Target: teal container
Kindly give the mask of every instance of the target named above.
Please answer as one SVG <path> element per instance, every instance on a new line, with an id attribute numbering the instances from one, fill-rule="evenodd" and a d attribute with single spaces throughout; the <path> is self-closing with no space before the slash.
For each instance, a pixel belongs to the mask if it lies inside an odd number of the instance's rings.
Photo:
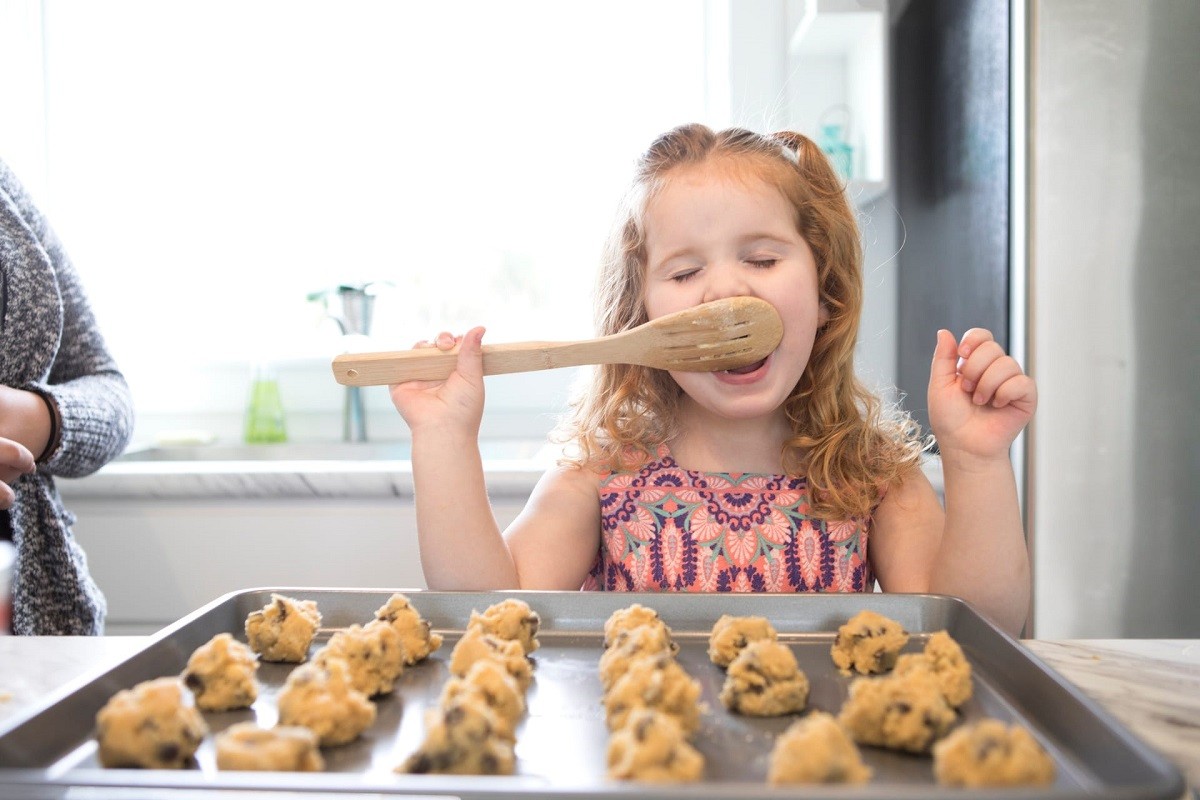
<path id="1" fill-rule="evenodd" d="M 821 128 L 821 135 L 818 145 L 828 157 L 835 171 L 841 177 L 847 181 L 853 178 L 853 147 L 845 141 L 845 135 L 843 126 L 839 124 L 823 124 Z"/>

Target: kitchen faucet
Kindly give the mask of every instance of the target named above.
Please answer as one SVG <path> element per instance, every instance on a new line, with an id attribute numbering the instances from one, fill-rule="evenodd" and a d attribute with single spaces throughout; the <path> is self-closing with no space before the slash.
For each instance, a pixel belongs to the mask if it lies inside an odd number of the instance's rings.
<path id="1" fill-rule="evenodd" d="M 370 332 L 377 282 L 358 285 L 340 285 L 334 288 L 315 292 L 307 296 L 310 301 L 321 301 L 324 305 L 327 316 L 337 324 L 343 336 L 366 337 Z M 343 413 L 343 441 L 367 442 L 366 415 L 360 387 L 346 386 Z"/>

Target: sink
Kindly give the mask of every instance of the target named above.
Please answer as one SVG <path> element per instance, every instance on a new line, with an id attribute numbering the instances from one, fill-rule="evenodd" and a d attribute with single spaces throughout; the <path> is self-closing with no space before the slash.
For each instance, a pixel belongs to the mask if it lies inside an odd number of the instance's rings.
<path id="1" fill-rule="evenodd" d="M 115 460 L 119 462 L 258 461 L 408 461 L 411 457 L 411 444 L 407 441 L 355 442 L 304 442 L 273 444 L 210 444 L 155 446 L 131 449 Z M 523 439 L 519 440 L 484 440 L 479 443 L 483 461 L 539 461 L 547 463 L 553 459 L 552 451 L 544 440 Z"/>

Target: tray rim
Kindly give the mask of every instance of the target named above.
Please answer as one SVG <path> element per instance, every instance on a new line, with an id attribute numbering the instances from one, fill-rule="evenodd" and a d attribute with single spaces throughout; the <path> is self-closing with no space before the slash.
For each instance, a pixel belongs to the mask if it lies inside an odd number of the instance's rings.
<path id="1" fill-rule="evenodd" d="M 80 774 L 71 769 L 52 777 L 53 768 L 0 767 L 0 787 L 72 787 L 266 791 L 279 794 L 321 791 L 355 794 L 425 795 L 492 798 L 523 792 L 546 798 L 621 795 L 670 798 L 705 796 L 786 796 L 790 788 L 803 791 L 805 797 L 883 797 L 963 797 L 964 789 L 924 785 L 905 786 L 865 784 L 854 787 L 781 787 L 782 791 L 759 783 L 734 781 L 673 785 L 630 782 L 606 784 L 603 789 L 550 786 L 533 776 L 471 776 L 472 789 L 464 791 L 462 776 L 420 776 L 421 787 L 398 786 L 378 776 L 360 776 L 353 787 L 346 786 L 344 773 L 305 773 L 306 786 L 279 786 L 280 773 L 226 772 L 215 782 L 209 774 L 190 771 L 148 770 L 136 774 L 152 775 L 162 780 L 132 784 L 126 771 L 86 770 L 87 781 L 71 780 Z M 1053 798 L 1103 797 L 1118 800 L 1182 797 L 1187 784 L 1179 767 L 1140 738 L 1108 710 L 960 597 L 933 593 L 874 593 L 858 594 L 816 594 L 704 593 L 700 596 L 750 603 L 765 596 L 794 598 L 807 602 L 851 598 L 869 602 L 870 598 L 909 598 L 950 605 L 954 614 L 965 613 L 998 637 L 1042 677 L 1079 704 L 1162 780 L 1130 786 L 1105 786 L 1101 794 L 1084 787 L 1054 791 Z M 257 586 L 226 592 L 149 636 L 142 647 L 115 663 L 88 671 L 47 695 L 42 701 L 0 724 L 0 740 L 88 686 L 109 675 L 209 615 L 245 596 L 279 594 L 391 595 L 502 598 L 514 597 L 529 601 L 560 596 L 570 597 L 605 596 L 624 606 L 638 601 L 651 606 L 654 598 L 699 596 L 675 592 L 581 592 L 544 590 L 436 591 L 414 588 L 288 586 Z M 1014 789 L 968 790 L 971 797 L 986 798 L 992 790 L 1005 797 L 1045 797 L 1044 787 Z M 322 627 L 322 633 L 342 626 Z"/>

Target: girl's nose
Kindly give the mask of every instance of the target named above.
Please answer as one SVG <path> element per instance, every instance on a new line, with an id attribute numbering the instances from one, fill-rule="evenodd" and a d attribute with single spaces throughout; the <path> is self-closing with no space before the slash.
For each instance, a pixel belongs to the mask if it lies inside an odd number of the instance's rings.
<path id="1" fill-rule="evenodd" d="M 708 302 L 733 297 L 754 295 L 743 270 L 738 268 L 738 264 L 720 264 L 706 270 L 706 281 L 702 298 L 702 302 Z"/>

